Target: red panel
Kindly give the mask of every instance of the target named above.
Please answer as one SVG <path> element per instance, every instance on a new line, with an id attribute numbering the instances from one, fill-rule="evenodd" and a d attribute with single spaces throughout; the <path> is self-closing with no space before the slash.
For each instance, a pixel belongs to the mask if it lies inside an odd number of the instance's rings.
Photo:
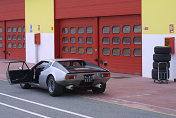
<path id="1" fill-rule="evenodd" d="M 0 20 L 8 20 L 25 19 L 25 0 L 0 0 Z"/>
<path id="2" fill-rule="evenodd" d="M 38 34 L 35 34 L 35 39 L 34 44 L 36 45 L 40 45 L 40 39 L 41 41 L 40 37 L 40 33 L 36 33 Z"/>
<path id="3" fill-rule="evenodd" d="M 166 37 L 165 40 L 165 46 L 170 46 L 171 48 L 171 54 L 175 54 L 175 37 Z"/>
<path id="4" fill-rule="evenodd" d="M 99 65 L 101 66 L 108 69 L 113 72 L 128 73 L 133 74 L 137 74 L 141 75 L 142 73 L 142 58 L 141 56 L 139 57 L 134 56 L 134 49 L 137 48 L 142 50 L 142 44 L 140 45 L 135 45 L 134 42 L 134 37 L 141 37 L 141 33 L 134 33 L 133 28 L 134 25 L 140 25 L 141 23 L 141 16 L 139 15 L 129 15 L 127 16 L 123 16 L 105 17 L 100 17 L 100 27 L 99 31 L 100 37 L 99 41 L 100 43 L 100 60 L 104 61 L 103 62 L 103 64 Z M 131 32 L 129 33 L 123 33 L 123 31 L 122 30 L 124 25 L 130 25 L 131 27 Z M 123 50 L 124 48 L 128 48 L 131 49 L 131 56 L 123 56 Z M 110 33 L 108 34 L 103 34 L 102 30 L 103 26 L 110 26 Z M 120 26 L 120 33 L 114 34 L 112 32 L 112 27 L 114 26 Z M 123 37 L 130 37 L 131 39 L 131 43 L 128 45 L 123 44 Z M 112 50 L 115 48 L 119 48 L 121 52 L 120 51 L 120 56 L 115 56 L 112 54 Z M 119 37 L 120 39 L 120 44 L 116 45 L 113 45 L 112 40 L 113 37 Z M 108 56 L 103 55 L 103 48 L 109 48 L 110 50 L 110 55 Z M 103 44 L 103 37 L 109 37 L 110 39 L 110 44 Z M 104 66 L 104 62 L 107 62 L 107 66 Z"/>
<path id="5" fill-rule="evenodd" d="M 0 22 L 0 58 L 5 58 L 5 23 L 4 22 Z M 2 31 L 1 32 L 1 30 L 2 30 Z"/>
<path id="6" fill-rule="evenodd" d="M 23 60 L 27 59 L 26 58 L 25 47 L 25 31 L 23 31 L 23 29 L 25 25 L 24 22 L 25 24 L 24 20 L 16 20 L 12 21 L 7 21 L 6 24 L 6 52 L 8 53 L 7 55 L 7 59 Z M 18 32 L 18 27 L 21 27 L 22 28 L 21 32 Z M 13 27 L 16 28 L 16 32 L 13 32 Z M 11 28 L 11 32 L 8 32 L 8 28 Z M 13 36 L 17 38 L 15 40 L 13 37 Z M 21 39 L 20 37 L 21 35 Z M 10 45 L 11 43 L 11 47 Z M 15 45 L 16 43 L 16 47 Z"/>
<path id="7" fill-rule="evenodd" d="M 81 19 L 72 19 L 60 20 L 60 45 L 61 45 L 60 49 L 60 53 L 62 58 L 73 58 L 82 59 L 86 60 L 95 64 L 99 63 L 94 60 L 97 59 L 98 59 L 98 33 L 97 18 L 83 18 Z M 91 34 L 87 34 L 86 31 L 86 27 L 89 27 L 90 25 L 93 29 L 93 33 Z M 87 37 L 91 37 L 93 38 L 93 42 L 92 44 L 88 44 L 86 43 L 86 39 Z M 93 54 L 87 54 L 86 50 L 88 47 L 93 48 Z M 82 34 L 78 34 L 78 27 L 84 27 L 84 33 Z M 79 37 L 83 37 L 84 39 L 84 44 L 80 44 L 78 43 L 78 39 Z M 76 29 L 76 33 L 71 35 L 70 30 L 71 27 L 75 27 Z M 79 54 L 78 51 L 78 47 L 80 50 L 79 46 L 80 47 L 84 48 L 84 54 Z M 67 27 L 68 29 L 68 34 L 63 34 L 62 29 L 62 28 Z M 76 53 L 74 54 L 70 52 L 71 47 L 76 47 Z M 71 43 L 70 40 L 71 37 L 75 37 L 76 39 L 76 43 Z M 63 47 L 65 46 L 68 47 L 68 53 L 64 53 L 63 51 Z M 63 44 L 63 38 L 66 37 L 68 38 L 68 43 Z"/>
<path id="8" fill-rule="evenodd" d="M 87 17 L 105 16 L 120 15 L 137 14 L 141 14 L 141 0 L 55 0 L 56 6 L 55 4 L 56 14 L 56 19 L 70 18 Z"/>

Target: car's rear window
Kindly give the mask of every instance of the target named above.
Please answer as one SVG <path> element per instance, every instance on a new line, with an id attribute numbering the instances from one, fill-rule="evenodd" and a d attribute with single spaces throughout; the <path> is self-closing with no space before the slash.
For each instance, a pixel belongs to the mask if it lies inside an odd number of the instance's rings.
<path id="1" fill-rule="evenodd" d="M 85 65 L 86 64 L 82 61 L 60 61 L 59 63 L 65 67 L 75 67 L 79 66 L 84 67 Z"/>
<path id="2" fill-rule="evenodd" d="M 88 72 L 97 71 L 106 71 L 106 70 L 93 64 L 92 63 L 81 60 L 73 60 L 71 61 L 58 61 L 61 65 L 65 67 L 68 71 L 75 72 L 81 72 L 90 71 Z"/>

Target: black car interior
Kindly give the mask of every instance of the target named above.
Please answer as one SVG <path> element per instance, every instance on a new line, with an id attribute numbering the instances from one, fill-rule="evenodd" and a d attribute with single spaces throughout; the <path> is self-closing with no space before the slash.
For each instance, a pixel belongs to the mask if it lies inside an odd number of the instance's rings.
<path id="1" fill-rule="evenodd" d="M 49 63 L 48 61 L 42 61 L 42 62 L 36 65 L 33 69 L 33 82 L 38 83 L 39 77 L 41 73 L 45 68 L 46 70 L 46 68 Z"/>
<path id="2" fill-rule="evenodd" d="M 30 81 L 29 78 L 26 78 L 26 77 L 30 71 L 29 67 L 27 65 L 24 61 L 15 61 L 11 62 L 7 62 L 9 63 L 8 66 L 6 74 L 7 76 L 7 78 L 9 81 L 10 79 L 12 84 L 25 82 Z M 13 64 L 17 64 L 17 62 L 19 66 L 20 64 L 23 66 L 19 67 L 21 69 L 17 69 L 15 70 L 10 68 L 13 67 Z M 24 79 L 25 77 L 26 79 Z"/>
<path id="3" fill-rule="evenodd" d="M 29 81 L 29 79 L 24 79 L 24 78 L 26 75 L 27 74 L 30 72 L 30 69 L 25 69 L 27 70 L 15 70 L 7 71 L 7 73 L 6 73 L 8 78 L 6 79 L 10 79 L 12 83 L 16 84 L 14 83 L 20 83 Z"/>

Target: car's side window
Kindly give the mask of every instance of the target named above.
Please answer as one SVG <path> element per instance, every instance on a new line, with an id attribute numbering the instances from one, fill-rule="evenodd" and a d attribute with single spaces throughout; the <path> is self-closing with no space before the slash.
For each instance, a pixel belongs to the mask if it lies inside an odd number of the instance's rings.
<path id="1" fill-rule="evenodd" d="M 39 68 L 44 70 L 48 68 L 49 66 L 49 62 L 45 61 L 43 62 L 36 67 L 38 70 Z"/>
<path id="2" fill-rule="evenodd" d="M 64 62 L 59 62 L 62 66 L 66 67 L 70 66 L 70 62 L 68 61 L 62 61 Z"/>
<path id="3" fill-rule="evenodd" d="M 54 62 L 52 66 L 56 68 L 58 67 L 58 63 L 56 62 Z"/>
<path id="4" fill-rule="evenodd" d="M 44 70 L 50 67 L 52 63 L 50 63 L 52 62 L 48 63 L 44 69 Z"/>
<path id="5" fill-rule="evenodd" d="M 60 65 L 58 62 L 54 62 L 52 66 L 59 69 Z"/>

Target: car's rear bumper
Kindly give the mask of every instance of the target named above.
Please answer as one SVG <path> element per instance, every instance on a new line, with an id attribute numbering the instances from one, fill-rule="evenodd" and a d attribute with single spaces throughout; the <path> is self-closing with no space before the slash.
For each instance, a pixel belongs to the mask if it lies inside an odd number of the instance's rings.
<path id="1" fill-rule="evenodd" d="M 93 79 L 94 80 L 89 82 L 88 80 L 88 82 L 83 79 L 75 79 L 71 80 L 57 81 L 55 82 L 63 86 L 67 86 L 72 85 L 75 87 L 90 87 L 94 86 L 98 84 L 105 83 L 111 78 L 109 77 L 105 77 L 107 78 Z"/>

